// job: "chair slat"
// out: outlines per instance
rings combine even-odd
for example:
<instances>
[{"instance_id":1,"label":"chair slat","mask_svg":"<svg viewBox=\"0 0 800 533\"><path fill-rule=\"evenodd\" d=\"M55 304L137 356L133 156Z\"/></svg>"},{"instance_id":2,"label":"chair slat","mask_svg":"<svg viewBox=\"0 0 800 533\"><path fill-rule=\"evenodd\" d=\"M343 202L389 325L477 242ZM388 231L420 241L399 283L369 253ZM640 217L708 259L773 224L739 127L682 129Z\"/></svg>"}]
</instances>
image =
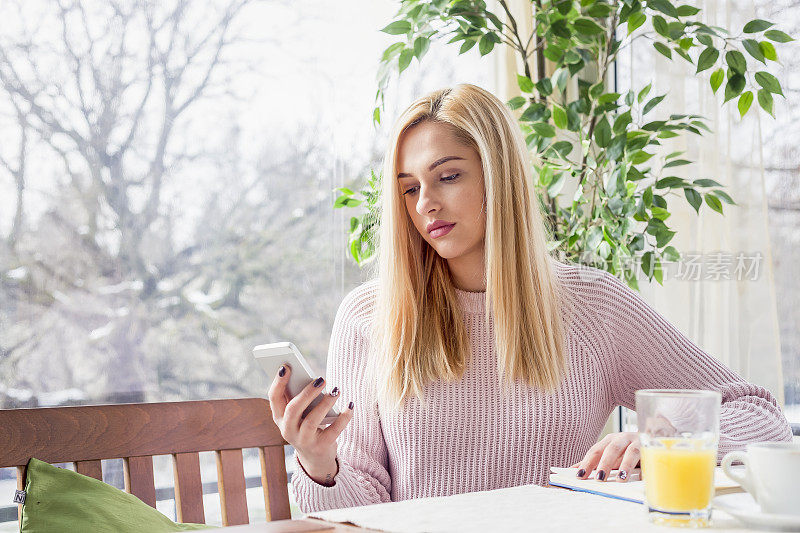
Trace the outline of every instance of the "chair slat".
<instances>
[{"instance_id":1,"label":"chair slat","mask_svg":"<svg viewBox=\"0 0 800 533\"><path fill-rule=\"evenodd\" d=\"M49 463L55 463L140 456L168 455L175 453L281 445L286 444L271 417L269 402L261 397L243 399L64 407L52 408L0 409L0 468L26 465L31 456Z\"/></svg>"},{"instance_id":2,"label":"chair slat","mask_svg":"<svg viewBox=\"0 0 800 533\"><path fill-rule=\"evenodd\" d=\"M205 519L202 495L202 484L200 472L199 456L197 452L173 454L176 513L178 522L205 523Z\"/></svg>"},{"instance_id":3,"label":"chair slat","mask_svg":"<svg viewBox=\"0 0 800 533\"><path fill-rule=\"evenodd\" d=\"M98 480L102 481L102 465L100 460L92 460L88 461L75 461L75 468L77 473L91 477Z\"/></svg>"},{"instance_id":4,"label":"chair slat","mask_svg":"<svg viewBox=\"0 0 800 533\"><path fill-rule=\"evenodd\" d=\"M262 487L264 492L267 521L290 519L291 515L287 486L288 482L286 472L284 448L280 446L259 447L259 453L261 468Z\"/></svg>"},{"instance_id":5,"label":"chair slat","mask_svg":"<svg viewBox=\"0 0 800 533\"><path fill-rule=\"evenodd\" d=\"M241 448L233 450L221 450L216 452L218 479L218 487L221 505L222 522L224 526L240 525L249 523L246 495L245 479L243 465L243 456Z\"/></svg>"},{"instance_id":6,"label":"chair slat","mask_svg":"<svg viewBox=\"0 0 800 533\"><path fill-rule=\"evenodd\" d=\"M17 490L25 490L25 486L26 466L17 466ZM21 530L22 522L22 504L18 504L18 522Z\"/></svg>"},{"instance_id":7,"label":"chair slat","mask_svg":"<svg viewBox=\"0 0 800 533\"><path fill-rule=\"evenodd\" d=\"M134 495L152 507L156 509L156 495L154 481L153 461L152 457L146 456L136 456L123 459L124 463L124 479L126 492Z\"/></svg>"}]
</instances>

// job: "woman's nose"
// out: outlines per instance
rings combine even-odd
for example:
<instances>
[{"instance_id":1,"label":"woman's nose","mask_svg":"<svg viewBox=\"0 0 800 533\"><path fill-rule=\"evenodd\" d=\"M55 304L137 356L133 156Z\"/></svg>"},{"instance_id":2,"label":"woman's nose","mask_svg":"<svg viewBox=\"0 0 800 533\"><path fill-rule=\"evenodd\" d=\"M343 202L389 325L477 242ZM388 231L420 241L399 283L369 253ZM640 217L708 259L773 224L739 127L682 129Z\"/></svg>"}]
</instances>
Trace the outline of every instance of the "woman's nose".
<instances>
[{"instance_id":1,"label":"woman's nose","mask_svg":"<svg viewBox=\"0 0 800 533\"><path fill-rule=\"evenodd\" d=\"M425 215L440 209L440 200L428 187L420 189L416 208L418 213L421 215Z\"/></svg>"}]
</instances>

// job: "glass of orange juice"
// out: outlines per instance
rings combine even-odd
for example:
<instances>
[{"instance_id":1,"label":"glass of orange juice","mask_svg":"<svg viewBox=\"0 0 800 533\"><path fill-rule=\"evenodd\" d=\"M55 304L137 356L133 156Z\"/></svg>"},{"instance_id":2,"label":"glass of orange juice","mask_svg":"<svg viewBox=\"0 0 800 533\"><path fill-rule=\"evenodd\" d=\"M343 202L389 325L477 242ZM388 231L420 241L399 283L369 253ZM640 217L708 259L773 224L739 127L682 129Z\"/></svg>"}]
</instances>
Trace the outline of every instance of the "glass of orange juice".
<instances>
[{"instance_id":1,"label":"glass of orange juice","mask_svg":"<svg viewBox=\"0 0 800 533\"><path fill-rule=\"evenodd\" d=\"M717 391L693 390L638 390L636 394L636 406L637 422L642 450L641 460L642 474L645 484L645 501L651 521L663 525L690 527L707 527L711 517L711 502L714 492L714 475L719 437L719 414L722 396Z\"/></svg>"}]
</instances>

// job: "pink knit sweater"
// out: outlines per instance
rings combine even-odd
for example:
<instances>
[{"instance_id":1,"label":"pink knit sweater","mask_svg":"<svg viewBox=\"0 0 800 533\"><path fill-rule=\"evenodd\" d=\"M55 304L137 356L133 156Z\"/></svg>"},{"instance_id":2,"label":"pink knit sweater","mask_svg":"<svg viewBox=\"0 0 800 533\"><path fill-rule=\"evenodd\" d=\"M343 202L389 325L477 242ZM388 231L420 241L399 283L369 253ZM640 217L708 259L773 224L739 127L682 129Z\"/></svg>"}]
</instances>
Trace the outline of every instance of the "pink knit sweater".
<instances>
[{"instance_id":1,"label":"pink knit sweater","mask_svg":"<svg viewBox=\"0 0 800 533\"><path fill-rule=\"evenodd\" d=\"M473 350L463 378L456 382L435 381L426 388L426 407L412 398L397 415L387 416L363 391L365 368L370 349L367 333L378 285L371 280L346 295L335 318L328 357L327 387L339 386L341 393L336 407L343 410L351 400L355 403L354 418L338 439L339 470L334 486L326 487L310 479L294 456L297 470L291 481L300 509L305 512L494 489L525 484L547 484L550 466L567 466L580 461L597 439L615 406L634 408L634 391L647 388L712 389L722 392L720 456L751 441L791 439L791 430L773 396L766 389L749 383L702 351L618 279L599 270L554 263L555 273L563 284L565 298L577 312L569 313L565 335L570 364L568 375L556 391L548 394L520 384L504 394L498 386L497 357L493 348L493 325L484 318L485 292L457 291Z\"/></svg>"}]
</instances>

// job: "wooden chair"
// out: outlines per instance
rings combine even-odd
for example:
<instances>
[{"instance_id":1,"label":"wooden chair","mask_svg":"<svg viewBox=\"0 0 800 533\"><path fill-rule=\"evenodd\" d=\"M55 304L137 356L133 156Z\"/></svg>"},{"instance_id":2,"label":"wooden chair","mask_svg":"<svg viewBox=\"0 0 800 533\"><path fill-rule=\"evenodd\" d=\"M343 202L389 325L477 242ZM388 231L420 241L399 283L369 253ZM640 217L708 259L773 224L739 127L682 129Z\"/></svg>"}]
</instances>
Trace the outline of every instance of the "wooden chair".
<instances>
[{"instance_id":1,"label":"wooden chair","mask_svg":"<svg viewBox=\"0 0 800 533\"><path fill-rule=\"evenodd\" d=\"M74 463L77 472L102 480L101 459L123 459L125 491L135 495L152 507L156 506L152 455L172 455L177 521L205 523L198 451L215 451L223 522L224 526L248 523L242 448L257 448L260 456L261 476L268 520L289 519L290 511L284 453L285 442L272 419L269 401L258 398L240 399L0 410L0 468L17 467L18 488L24 487L25 467L31 456L50 463Z\"/></svg>"}]
</instances>

